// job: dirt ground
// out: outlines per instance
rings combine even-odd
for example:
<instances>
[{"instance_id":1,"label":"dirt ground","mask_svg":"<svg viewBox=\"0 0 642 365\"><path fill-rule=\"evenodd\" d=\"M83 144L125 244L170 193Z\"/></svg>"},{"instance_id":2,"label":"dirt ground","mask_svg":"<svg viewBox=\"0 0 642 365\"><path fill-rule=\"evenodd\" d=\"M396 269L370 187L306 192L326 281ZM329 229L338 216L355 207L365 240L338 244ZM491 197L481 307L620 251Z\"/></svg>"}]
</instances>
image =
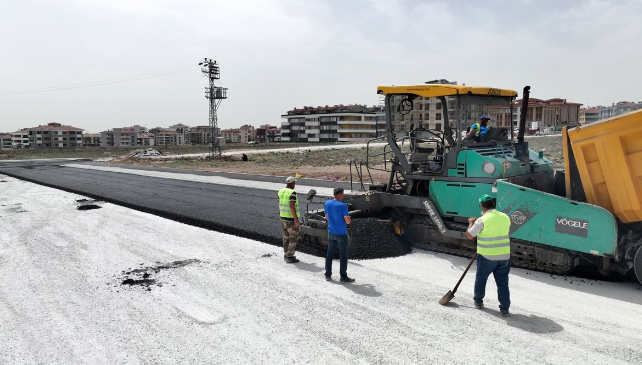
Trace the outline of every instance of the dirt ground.
<instances>
[{"instance_id":1,"label":"dirt ground","mask_svg":"<svg viewBox=\"0 0 642 365\"><path fill-rule=\"evenodd\" d=\"M248 155L248 161L241 161L242 154L229 156L217 159L198 157L162 159L154 158L133 158L126 156L110 161L113 163L142 165L175 168L247 173L280 176L287 176L296 175L301 177L330 180L350 181L351 165L352 167L353 181L358 181L358 171L359 162L366 160L366 148L349 149L345 148L308 151L277 153L273 152L253 154ZM374 182L382 182L387 181L388 173L382 171L370 170ZM374 148L375 153L380 152L382 148ZM363 173L367 176L367 171L363 165ZM370 179L366 176L365 182L370 182Z\"/></svg>"},{"instance_id":2,"label":"dirt ground","mask_svg":"<svg viewBox=\"0 0 642 365\"><path fill-rule=\"evenodd\" d=\"M303 177L330 180L350 181L351 165L353 181L358 181L357 167L361 161L366 161L366 148L357 148L353 149L334 149L279 153L272 152L268 153L248 155L248 161L241 161L241 155L226 156L220 159L213 159L198 157L167 159L145 158L131 158L125 155L111 162L118 163L187 169L249 173L279 176L299 175ZM527 137L526 140L529 144L529 148L535 151L544 150L544 156L552 161L554 169L564 169L561 140L561 135ZM388 181L388 172L371 169L370 174L374 183L383 183ZM371 182L364 165L363 170L364 182ZM371 149L371 153L378 153L383 152L381 148Z\"/></svg>"}]
</instances>

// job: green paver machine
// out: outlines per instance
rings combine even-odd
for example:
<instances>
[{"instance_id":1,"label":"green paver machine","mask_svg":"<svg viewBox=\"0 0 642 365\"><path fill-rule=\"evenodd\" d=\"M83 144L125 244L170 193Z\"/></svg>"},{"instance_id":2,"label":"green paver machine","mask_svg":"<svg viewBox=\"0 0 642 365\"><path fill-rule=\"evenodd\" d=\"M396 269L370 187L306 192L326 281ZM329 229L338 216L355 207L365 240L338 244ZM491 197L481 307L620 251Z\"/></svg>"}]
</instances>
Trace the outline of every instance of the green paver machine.
<instances>
[{"instance_id":1,"label":"green paver machine","mask_svg":"<svg viewBox=\"0 0 642 365\"><path fill-rule=\"evenodd\" d=\"M604 275L614 271L625 273L633 269L642 283L642 230L639 221L623 221L615 210L596 199L587 201L589 186L598 186L600 181L588 183L582 173L590 163L591 153L572 153L585 137L573 139L573 130L564 131L566 170L553 170L550 160L528 148L524 136L528 103L529 87L525 87L519 122L514 117L514 101L518 93L512 90L436 83L406 86L378 86L378 94L385 96L386 135L369 141L366 162L367 168L384 170L390 172L387 184L371 185L371 191L344 199L352 211L364 216L388 219L394 231L416 246L432 250L471 257L476 250L475 241L466 239L467 218L480 216L480 209L476 201L481 194L489 194L496 199L497 208L511 217L512 266L560 274L571 273L578 265L591 265ZM625 148L619 142L614 148L627 151L627 164L636 164L627 177L632 185L628 196L601 200L637 200L637 204L632 204L641 214L642 170L642 122L639 128L626 132L635 136ZM495 122L481 138L467 138L466 128L483 115L487 115ZM377 151L369 145L384 140L388 143ZM601 169L593 167L590 174L602 174ZM618 123L611 122L611 129L618 128ZM608 120L602 128L610 129ZM304 222L304 236L309 225ZM316 227L317 234L322 231L322 227Z\"/></svg>"}]
</instances>

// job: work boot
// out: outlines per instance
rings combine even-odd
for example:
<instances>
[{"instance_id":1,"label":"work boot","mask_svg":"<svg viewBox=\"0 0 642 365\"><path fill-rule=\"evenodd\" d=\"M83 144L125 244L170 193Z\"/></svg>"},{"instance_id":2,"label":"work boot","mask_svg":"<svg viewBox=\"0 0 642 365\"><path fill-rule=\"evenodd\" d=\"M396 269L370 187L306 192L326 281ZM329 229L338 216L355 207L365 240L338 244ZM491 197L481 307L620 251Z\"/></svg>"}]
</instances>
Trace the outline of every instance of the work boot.
<instances>
[{"instance_id":1,"label":"work boot","mask_svg":"<svg viewBox=\"0 0 642 365\"><path fill-rule=\"evenodd\" d=\"M350 278L347 276L340 278L340 282L347 283L351 283L355 282L355 279L351 278Z\"/></svg>"},{"instance_id":2,"label":"work boot","mask_svg":"<svg viewBox=\"0 0 642 365\"><path fill-rule=\"evenodd\" d=\"M325 276L325 280L327 281L331 281L332 279L331 275L323 275Z\"/></svg>"},{"instance_id":3,"label":"work boot","mask_svg":"<svg viewBox=\"0 0 642 365\"><path fill-rule=\"evenodd\" d=\"M502 318L503 317L509 317L510 315L509 311L501 311Z\"/></svg>"},{"instance_id":4,"label":"work boot","mask_svg":"<svg viewBox=\"0 0 642 365\"><path fill-rule=\"evenodd\" d=\"M475 303L474 306L477 309L483 309L484 307L483 303Z\"/></svg>"},{"instance_id":5,"label":"work boot","mask_svg":"<svg viewBox=\"0 0 642 365\"><path fill-rule=\"evenodd\" d=\"M294 256L286 256L285 261L288 263L296 263L300 261Z\"/></svg>"}]
</instances>

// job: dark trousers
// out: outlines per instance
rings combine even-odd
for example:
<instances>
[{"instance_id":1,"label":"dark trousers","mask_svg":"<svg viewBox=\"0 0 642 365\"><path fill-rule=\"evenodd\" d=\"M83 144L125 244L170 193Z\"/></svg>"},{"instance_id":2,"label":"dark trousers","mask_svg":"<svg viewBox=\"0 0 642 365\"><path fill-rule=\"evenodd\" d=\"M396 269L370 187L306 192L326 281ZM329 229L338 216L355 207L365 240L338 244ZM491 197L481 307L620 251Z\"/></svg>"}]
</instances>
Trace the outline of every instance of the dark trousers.
<instances>
[{"instance_id":1,"label":"dark trousers","mask_svg":"<svg viewBox=\"0 0 642 365\"><path fill-rule=\"evenodd\" d=\"M508 284L508 276L510 269L510 259L497 261L490 260L481 255L477 255L477 270L474 288L474 296L473 298L476 304L482 304L485 296L485 290L488 278L492 272L497 286L498 298L500 303L499 307L501 312L508 312L510 305L510 294Z\"/></svg>"},{"instance_id":2,"label":"dark trousers","mask_svg":"<svg viewBox=\"0 0 642 365\"><path fill-rule=\"evenodd\" d=\"M339 247L340 255L340 277L347 277L348 249L348 235L335 235L328 232L328 248L326 256L325 269L325 276L332 276L332 263L337 246Z\"/></svg>"}]
</instances>

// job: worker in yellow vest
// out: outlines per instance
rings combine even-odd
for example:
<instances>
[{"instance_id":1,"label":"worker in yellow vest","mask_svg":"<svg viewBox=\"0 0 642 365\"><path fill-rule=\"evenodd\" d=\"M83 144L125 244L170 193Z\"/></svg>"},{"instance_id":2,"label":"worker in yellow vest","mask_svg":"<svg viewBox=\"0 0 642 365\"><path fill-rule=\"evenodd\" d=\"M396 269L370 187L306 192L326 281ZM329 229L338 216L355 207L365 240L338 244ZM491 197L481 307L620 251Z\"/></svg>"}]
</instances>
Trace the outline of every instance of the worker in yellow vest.
<instances>
[{"instance_id":1,"label":"worker in yellow vest","mask_svg":"<svg viewBox=\"0 0 642 365\"><path fill-rule=\"evenodd\" d=\"M291 176L286 179L286 187L278 191L280 215L280 220L283 231L283 240L284 258L287 263L294 263L299 262L295 255L295 251L299 233L299 207L297 193L294 191L296 183L296 178Z\"/></svg>"},{"instance_id":2,"label":"worker in yellow vest","mask_svg":"<svg viewBox=\"0 0 642 365\"><path fill-rule=\"evenodd\" d=\"M479 142L483 136L487 133L489 129L488 122L491 119L484 115L480 117L478 122L472 125L466 137L466 138L475 140Z\"/></svg>"},{"instance_id":3,"label":"worker in yellow vest","mask_svg":"<svg viewBox=\"0 0 642 365\"><path fill-rule=\"evenodd\" d=\"M510 242L509 235L511 222L509 217L503 213L495 210L495 202L491 196L484 194L479 198L479 203L482 209L482 215L479 219L469 217L469 225L466 234L469 239L477 238L477 270L473 296L475 308L482 309L486 285L489 275L493 274L497 287L500 312L504 317L509 316L510 298L508 279L510 268Z\"/></svg>"}]
</instances>

